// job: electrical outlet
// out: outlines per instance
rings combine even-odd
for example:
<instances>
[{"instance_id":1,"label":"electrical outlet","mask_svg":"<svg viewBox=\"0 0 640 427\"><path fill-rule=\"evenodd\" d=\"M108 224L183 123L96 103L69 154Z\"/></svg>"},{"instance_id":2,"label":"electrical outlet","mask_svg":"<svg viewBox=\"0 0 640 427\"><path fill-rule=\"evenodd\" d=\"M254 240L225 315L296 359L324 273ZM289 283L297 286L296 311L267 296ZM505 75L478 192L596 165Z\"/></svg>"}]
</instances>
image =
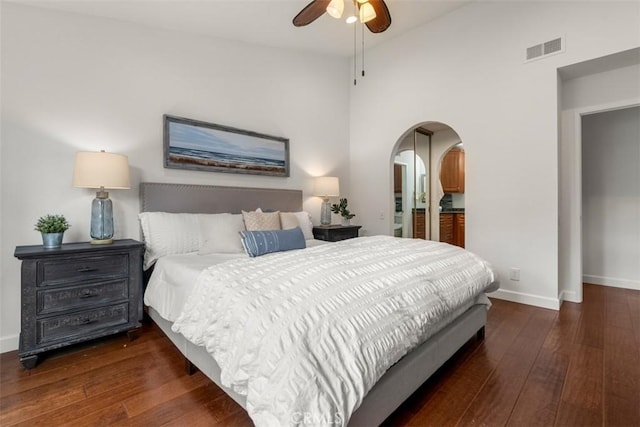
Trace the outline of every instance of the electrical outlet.
<instances>
[{"instance_id":1,"label":"electrical outlet","mask_svg":"<svg viewBox=\"0 0 640 427\"><path fill-rule=\"evenodd\" d=\"M510 280L515 281L519 281L520 279L520 269L518 268L511 268L510 270L510 274L509 276Z\"/></svg>"}]
</instances>

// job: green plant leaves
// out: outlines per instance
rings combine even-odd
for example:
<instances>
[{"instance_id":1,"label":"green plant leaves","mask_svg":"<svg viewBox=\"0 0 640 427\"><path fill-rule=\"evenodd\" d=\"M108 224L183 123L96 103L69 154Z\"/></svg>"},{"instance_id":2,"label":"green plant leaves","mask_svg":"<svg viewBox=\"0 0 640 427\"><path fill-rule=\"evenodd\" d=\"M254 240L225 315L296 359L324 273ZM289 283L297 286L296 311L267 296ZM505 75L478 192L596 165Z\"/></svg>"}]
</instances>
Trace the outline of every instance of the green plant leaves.
<instances>
[{"instance_id":1,"label":"green plant leaves","mask_svg":"<svg viewBox=\"0 0 640 427\"><path fill-rule=\"evenodd\" d=\"M66 231L71 226L63 215L51 215L50 214L40 217L35 225L35 230L44 233L58 233Z\"/></svg>"}]
</instances>

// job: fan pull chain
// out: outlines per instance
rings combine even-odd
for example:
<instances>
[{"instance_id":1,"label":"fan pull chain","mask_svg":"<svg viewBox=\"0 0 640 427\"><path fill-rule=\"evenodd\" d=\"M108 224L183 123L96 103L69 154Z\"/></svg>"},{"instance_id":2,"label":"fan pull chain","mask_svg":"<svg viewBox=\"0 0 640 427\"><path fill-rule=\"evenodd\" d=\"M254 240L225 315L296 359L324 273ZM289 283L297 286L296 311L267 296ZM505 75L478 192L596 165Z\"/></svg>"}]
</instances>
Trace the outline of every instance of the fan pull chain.
<instances>
[{"instance_id":1,"label":"fan pull chain","mask_svg":"<svg viewBox=\"0 0 640 427\"><path fill-rule=\"evenodd\" d=\"M357 35L357 24L354 24L354 32L353 53L353 64L354 70L353 68L354 74L354 86L358 85L357 84L357 39L356 41Z\"/></svg>"},{"instance_id":2,"label":"fan pull chain","mask_svg":"<svg viewBox=\"0 0 640 427\"><path fill-rule=\"evenodd\" d=\"M365 39L364 41L365 35L365 24L362 24L362 69L361 74L363 78L365 75L365 69L364 71L365 63Z\"/></svg>"}]
</instances>

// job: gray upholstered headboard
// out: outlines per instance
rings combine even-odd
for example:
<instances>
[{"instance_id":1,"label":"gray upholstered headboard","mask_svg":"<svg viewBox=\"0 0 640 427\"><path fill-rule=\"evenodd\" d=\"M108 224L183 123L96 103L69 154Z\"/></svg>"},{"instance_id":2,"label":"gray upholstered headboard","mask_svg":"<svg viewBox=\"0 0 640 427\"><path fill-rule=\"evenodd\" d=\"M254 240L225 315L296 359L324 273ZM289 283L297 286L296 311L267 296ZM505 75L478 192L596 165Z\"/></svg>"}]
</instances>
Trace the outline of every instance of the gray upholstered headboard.
<instances>
[{"instance_id":1,"label":"gray upholstered headboard","mask_svg":"<svg viewBox=\"0 0 640 427\"><path fill-rule=\"evenodd\" d=\"M252 188L162 183L152 183L142 182L140 186L140 192L141 212L203 213L240 213L242 209L246 211L258 209L297 212L302 211L302 190Z\"/></svg>"}]
</instances>

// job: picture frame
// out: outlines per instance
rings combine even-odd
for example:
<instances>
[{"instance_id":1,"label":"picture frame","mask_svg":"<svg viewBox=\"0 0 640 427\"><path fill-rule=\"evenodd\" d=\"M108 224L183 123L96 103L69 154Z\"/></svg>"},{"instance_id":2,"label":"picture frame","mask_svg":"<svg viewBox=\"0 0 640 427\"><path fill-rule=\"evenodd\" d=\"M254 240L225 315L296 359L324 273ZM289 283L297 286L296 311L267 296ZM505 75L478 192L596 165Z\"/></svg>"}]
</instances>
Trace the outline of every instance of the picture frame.
<instances>
[{"instance_id":1,"label":"picture frame","mask_svg":"<svg viewBox=\"0 0 640 427\"><path fill-rule=\"evenodd\" d=\"M288 139L206 122L176 116L164 115L164 168L230 173L251 174L284 177L290 177L289 144Z\"/></svg>"}]
</instances>

